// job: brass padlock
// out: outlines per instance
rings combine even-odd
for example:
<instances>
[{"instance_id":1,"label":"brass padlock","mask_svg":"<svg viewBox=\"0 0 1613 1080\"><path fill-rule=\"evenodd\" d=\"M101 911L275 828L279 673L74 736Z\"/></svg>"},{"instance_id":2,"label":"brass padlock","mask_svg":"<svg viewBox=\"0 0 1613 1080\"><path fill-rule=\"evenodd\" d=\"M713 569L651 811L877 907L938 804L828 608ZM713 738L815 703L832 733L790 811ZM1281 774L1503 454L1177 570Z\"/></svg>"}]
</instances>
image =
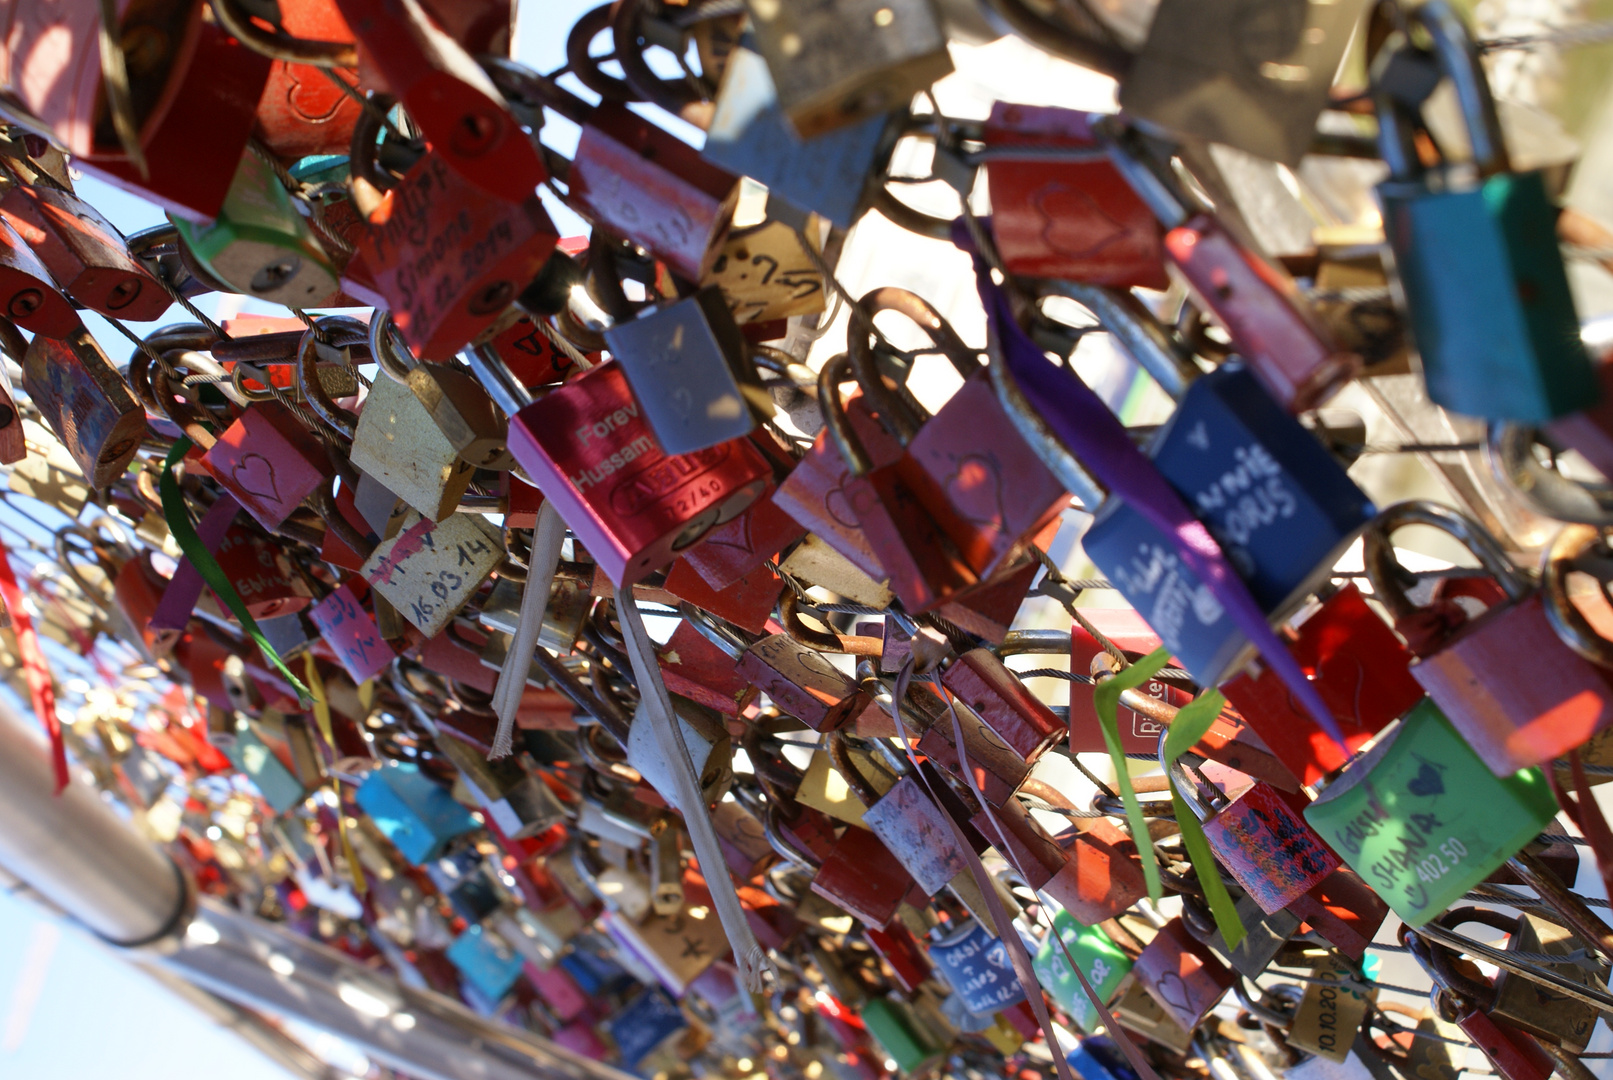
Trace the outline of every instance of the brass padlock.
<instances>
[{"instance_id":1,"label":"brass padlock","mask_svg":"<svg viewBox=\"0 0 1613 1080\"><path fill-rule=\"evenodd\" d=\"M436 523L410 511L397 534L380 543L360 571L373 588L428 638L436 636L469 600L503 557L502 545L493 527L478 515L451 515Z\"/></svg>"},{"instance_id":2,"label":"brass padlock","mask_svg":"<svg viewBox=\"0 0 1613 1080\"><path fill-rule=\"evenodd\" d=\"M471 483L475 467L463 459L449 437L435 423L431 413L410 388L384 376L374 382L354 432L350 456L355 466L387 487L422 515L438 522L451 515Z\"/></svg>"}]
</instances>

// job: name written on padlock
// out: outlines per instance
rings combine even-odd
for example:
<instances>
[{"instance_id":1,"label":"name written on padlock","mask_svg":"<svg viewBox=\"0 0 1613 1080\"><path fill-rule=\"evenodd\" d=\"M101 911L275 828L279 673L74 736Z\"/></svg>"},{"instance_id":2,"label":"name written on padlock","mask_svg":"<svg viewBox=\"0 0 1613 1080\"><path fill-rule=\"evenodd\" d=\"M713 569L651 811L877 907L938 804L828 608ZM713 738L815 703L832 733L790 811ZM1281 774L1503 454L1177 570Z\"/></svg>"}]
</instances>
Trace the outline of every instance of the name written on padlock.
<instances>
[{"instance_id":1,"label":"name written on padlock","mask_svg":"<svg viewBox=\"0 0 1613 1080\"><path fill-rule=\"evenodd\" d=\"M374 620L361 605L349 585L344 584L309 611L310 617L323 638L332 648L351 679L360 684L376 675L390 663L394 655L393 650L382 637Z\"/></svg>"},{"instance_id":2,"label":"name written on padlock","mask_svg":"<svg viewBox=\"0 0 1613 1080\"><path fill-rule=\"evenodd\" d=\"M436 524L411 510L397 535L381 542L361 570L367 582L427 637L435 637L468 600L502 558L502 549L481 517L457 513Z\"/></svg>"}]
</instances>

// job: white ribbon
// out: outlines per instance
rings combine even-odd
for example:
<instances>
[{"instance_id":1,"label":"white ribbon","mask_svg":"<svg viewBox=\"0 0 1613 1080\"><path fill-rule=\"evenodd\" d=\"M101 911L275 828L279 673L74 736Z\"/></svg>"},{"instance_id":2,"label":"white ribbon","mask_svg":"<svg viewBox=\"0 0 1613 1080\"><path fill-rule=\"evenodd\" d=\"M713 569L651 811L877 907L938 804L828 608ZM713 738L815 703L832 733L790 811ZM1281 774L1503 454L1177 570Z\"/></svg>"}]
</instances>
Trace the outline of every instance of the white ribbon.
<instances>
[{"instance_id":1,"label":"white ribbon","mask_svg":"<svg viewBox=\"0 0 1613 1080\"><path fill-rule=\"evenodd\" d=\"M491 761L511 754L515 720L524 692L539 633L546 613L566 531L566 525L551 500L545 499L539 510L530 554L527 581L523 590L516 632L495 686L491 706L500 719L488 756Z\"/></svg>"}]
</instances>

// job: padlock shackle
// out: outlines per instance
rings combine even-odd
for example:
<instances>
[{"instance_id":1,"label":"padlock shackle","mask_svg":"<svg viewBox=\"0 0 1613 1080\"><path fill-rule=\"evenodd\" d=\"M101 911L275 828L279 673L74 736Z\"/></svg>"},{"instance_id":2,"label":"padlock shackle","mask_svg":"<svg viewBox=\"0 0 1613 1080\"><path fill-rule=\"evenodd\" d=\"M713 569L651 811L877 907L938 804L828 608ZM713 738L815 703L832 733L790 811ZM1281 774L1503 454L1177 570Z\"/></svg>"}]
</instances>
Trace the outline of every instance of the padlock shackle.
<instances>
[{"instance_id":1,"label":"padlock shackle","mask_svg":"<svg viewBox=\"0 0 1613 1080\"><path fill-rule=\"evenodd\" d=\"M865 807L872 807L882 798L881 794L857 767L851 758L849 745L843 731L837 730L829 732L824 745L834 767L840 772L852 793Z\"/></svg>"},{"instance_id":2,"label":"padlock shackle","mask_svg":"<svg viewBox=\"0 0 1613 1080\"><path fill-rule=\"evenodd\" d=\"M874 463L855 432L846 413L839 389L840 382L854 379L851 359L845 354L839 354L825 363L818 374L818 397L827 432L853 477L864 477L874 469Z\"/></svg>"},{"instance_id":3,"label":"padlock shackle","mask_svg":"<svg viewBox=\"0 0 1613 1080\"><path fill-rule=\"evenodd\" d=\"M1207 822L1215 811L1207 802L1195 779L1178 758L1167 758L1166 750L1170 727L1163 727L1157 740L1157 754L1160 765L1167 777L1174 781L1173 792L1179 796L1201 823Z\"/></svg>"},{"instance_id":4,"label":"padlock shackle","mask_svg":"<svg viewBox=\"0 0 1613 1080\"><path fill-rule=\"evenodd\" d=\"M256 25L239 0L211 0L211 8L223 28L246 47L262 55L287 63L327 68L356 68L360 62L356 43L301 39L279 30L267 32Z\"/></svg>"},{"instance_id":5,"label":"padlock shackle","mask_svg":"<svg viewBox=\"0 0 1613 1080\"><path fill-rule=\"evenodd\" d=\"M419 363L397 328L390 311L376 307L373 312L369 324L368 340L372 359L383 373L395 381L405 386L409 385L409 374Z\"/></svg>"},{"instance_id":6,"label":"padlock shackle","mask_svg":"<svg viewBox=\"0 0 1613 1080\"><path fill-rule=\"evenodd\" d=\"M873 332L854 319L848 324L848 353L857 382L884 425L906 446L924 419L922 408L904 385L892 390L880 373L874 357ZM919 327L948 360L961 377L966 379L980 369L981 363L978 353L966 345L951 326L930 303L909 290L887 286L871 290L858 301L858 307L870 321L881 312L897 312Z\"/></svg>"},{"instance_id":7,"label":"padlock shackle","mask_svg":"<svg viewBox=\"0 0 1613 1080\"><path fill-rule=\"evenodd\" d=\"M495 403L508 417L512 417L534 401L533 396L517 378L498 354L490 341L473 346L464 355L473 373Z\"/></svg>"},{"instance_id":8,"label":"padlock shackle","mask_svg":"<svg viewBox=\"0 0 1613 1080\"><path fill-rule=\"evenodd\" d=\"M779 622L786 635L798 644L818 652L877 657L883 653L883 638L867 636L845 636L830 630L826 632L815 630L804 622L795 590L786 585L780 594L778 605Z\"/></svg>"},{"instance_id":9,"label":"padlock shackle","mask_svg":"<svg viewBox=\"0 0 1613 1080\"><path fill-rule=\"evenodd\" d=\"M683 75L667 79L660 78L647 63L639 43L642 37L646 46L654 44L641 30L641 23L646 14L644 0L617 0L612 9L611 30L614 43L614 57L621 67L626 84L639 98L687 121L686 110L709 99L704 92L710 88L704 72L697 88L696 80Z\"/></svg>"},{"instance_id":10,"label":"padlock shackle","mask_svg":"<svg viewBox=\"0 0 1613 1080\"><path fill-rule=\"evenodd\" d=\"M1456 93L1472 150L1474 162L1482 177L1510 171L1511 166L1493 95L1475 42L1466 22L1447 0L1427 0L1409 13L1409 17L1426 30L1432 40L1434 53L1441 69L1451 81Z\"/></svg>"},{"instance_id":11,"label":"padlock shackle","mask_svg":"<svg viewBox=\"0 0 1613 1080\"><path fill-rule=\"evenodd\" d=\"M1562 529L1542 553L1540 570L1541 588L1547 618L1563 642L1584 658L1605 668L1613 668L1613 642L1601 636L1570 599L1567 587L1569 573L1580 568L1575 563L1594 548L1605 545L1603 530L1584 524L1569 524Z\"/></svg>"},{"instance_id":12,"label":"padlock shackle","mask_svg":"<svg viewBox=\"0 0 1613 1080\"><path fill-rule=\"evenodd\" d=\"M1190 384L1202 374L1147 308L1132 292L1072 281L1049 281L1042 284L1042 295L1060 296L1074 301L1096 316L1101 327L1113 336L1127 354L1175 401L1182 401Z\"/></svg>"},{"instance_id":13,"label":"padlock shackle","mask_svg":"<svg viewBox=\"0 0 1613 1080\"><path fill-rule=\"evenodd\" d=\"M567 119L579 125L587 125L596 107L521 63L504 57L483 56L476 59L502 96L517 98L524 104L552 109ZM616 100L632 101L632 97L613 99L608 95L602 95L607 101Z\"/></svg>"},{"instance_id":14,"label":"padlock shackle","mask_svg":"<svg viewBox=\"0 0 1613 1080\"><path fill-rule=\"evenodd\" d=\"M319 339L315 330L311 328L304 335L298 349L297 386L310 410L333 430L351 442L356 433L357 417L336 405L329 397L319 379L317 371ZM365 341L368 337L368 330L360 321L344 317L325 317L317 321L322 331L328 322L338 318L359 328Z\"/></svg>"},{"instance_id":15,"label":"padlock shackle","mask_svg":"<svg viewBox=\"0 0 1613 1080\"><path fill-rule=\"evenodd\" d=\"M988 364L987 370L998 400L1020 437L1072 496L1079 500L1086 511L1095 513L1106 496L1105 491L1063 443L1041 415L1026 399L1005 362L998 358Z\"/></svg>"},{"instance_id":16,"label":"padlock shackle","mask_svg":"<svg viewBox=\"0 0 1613 1080\"><path fill-rule=\"evenodd\" d=\"M1397 578L1392 534L1401 527L1416 524L1431 526L1450 535L1475 555L1483 566L1495 577L1512 602L1521 601L1531 593L1532 587L1491 534L1469 518L1454 510L1426 500L1410 500L1385 507L1364 531L1363 558L1366 574L1373 587L1375 597L1381 601L1396 621L1408 618L1419 610L1407 597Z\"/></svg>"},{"instance_id":17,"label":"padlock shackle","mask_svg":"<svg viewBox=\"0 0 1613 1080\"><path fill-rule=\"evenodd\" d=\"M1613 490L1605 486L1591 487L1571 479L1536 459L1533 448L1541 433L1530 425L1492 420L1484 452L1491 471L1498 481L1536 512L1559 521L1589 525L1601 528L1613 527Z\"/></svg>"},{"instance_id":18,"label":"padlock shackle","mask_svg":"<svg viewBox=\"0 0 1613 1080\"><path fill-rule=\"evenodd\" d=\"M1089 127L1095 137L1108 151L1110 160L1138 197L1167 229L1178 227L1206 209L1173 172L1170 158L1158 141L1147 136L1136 126L1112 115L1095 117Z\"/></svg>"}]
</instances>

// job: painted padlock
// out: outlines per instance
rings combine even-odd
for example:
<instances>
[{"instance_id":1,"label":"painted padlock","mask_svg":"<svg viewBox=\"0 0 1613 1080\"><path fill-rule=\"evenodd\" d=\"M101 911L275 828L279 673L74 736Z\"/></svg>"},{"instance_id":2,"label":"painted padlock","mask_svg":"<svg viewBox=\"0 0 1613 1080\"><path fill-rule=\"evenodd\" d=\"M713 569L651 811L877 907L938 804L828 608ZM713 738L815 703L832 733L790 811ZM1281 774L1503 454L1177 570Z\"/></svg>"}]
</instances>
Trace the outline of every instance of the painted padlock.
<instances>
[{"instance_id":1,"label":"painted padlock","mask_svg":"<svg viewBox=\"0 0 1613 1080\"><path fill-rule=\"evenodd\" d=\"M1409 926L1420 926L1451 905L1510 859L1553 818L1558 807L1543 773L1532 767L1498 779L1429 697L1424 699L1322 790L1303 815L1316 832Z\"/></svg>"},{"instance_id":2,"label":"painted padlock","mask_svg":"<svg viewBox=\"0 0 1613 1080\"><path fill-rule=\"evenodd\" d=\"M522 202L510 202L486 194L450 165L444 156L432 150L416 162L371 217L371 228L357 255L376 283L374 291L348 276L343 283L357 295L391 311L393 321L416 356L429 361L445 361L494 322L538 274L553 250L559 236L537 196L529 191Z\"/></svg>"},{"instance_id":3,"label":"painted padlock","mask_svg":"<svg viewBox=\"0 0 1613 1080\"><path fill-rule=\"evenodd\" d=\"M1305 894L1341 865L1339 860L1276 789L1258 782L1231 801L1207 807L1193 779L1179 762L1165 761L1162 755L1161 764L1174 775L1176 791L1202 823L1204 834L1215 856L1266 915L1274 914ZM1163 756L1164 735L1160 743Z\"/></svg>"},{"instance_id":4,"label":"painted padlock","mask_svg":"<svg viewBox=\"0 0 1613 1080\"><path fill-rule=\"evenodd\" d=\"M1519 769L1556 759L1613 724L1613 694L1605 670L1573 651L1555 631L1541 594L1512 563L1496 540L1477 524L1449 508L1423 501L1408 501L1386 509L1365 537L1364 562L1375 592L1402 629L1419 618L1419 609L1405 596L1389 536L1398 528L1413 524L1427 525L1448 533L1473 552L1505 591L1507 600L1445 634L1431 646L1424 645L1410 672L1497 777L1507 777ZM1527 672L1517 667L1519 656L1531 658Z\"/></svg>"},{"instance_id":5,"label":"painted padlock","mask_svg":"<svg viewBox=\"0 0 1613 1080\"><path fill-rule=\"evenodd\" d=\"M765 491L772 475L767 463L747 440L733 440L693 454L670 456L657 445L619 368L614 362L601 365L534 402L491 351L480 347L470 353L475 373L509 417L509 449L546 496L556 503L569 526L611 580L625 586L668 564L678 551L694 543L712 527L738 515Z\"/></svg>"},{"instance_id":6,"label":"painted padlock","mask_svg":"<svg viewBox=\"0 0 1613 1080\"><path fill-rule=\"evenodd\" d=\"M92 486L102 489L121 476L135 455L146 430L146 416L120 375L86 329L79 325L62 340L36 334L21 362L23 388Z\"/></svg>"}]
</instances>

